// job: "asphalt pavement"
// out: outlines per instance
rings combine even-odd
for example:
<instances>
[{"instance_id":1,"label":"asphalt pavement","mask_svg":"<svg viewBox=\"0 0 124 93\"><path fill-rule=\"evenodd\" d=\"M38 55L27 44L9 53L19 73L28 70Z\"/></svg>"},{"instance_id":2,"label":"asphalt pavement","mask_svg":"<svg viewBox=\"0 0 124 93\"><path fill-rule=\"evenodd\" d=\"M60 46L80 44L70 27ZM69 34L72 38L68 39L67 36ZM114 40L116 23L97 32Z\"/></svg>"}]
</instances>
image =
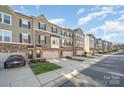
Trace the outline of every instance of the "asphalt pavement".
<instances>
[{"instance_id":1,"label":"asphalt pavement","mask_svg":"<svg viewBox=\"0 0 124 93\"><path fill-rule=\"evenodd\" d=\"M80 74L76 76L69 81L68 81L59 87L124 87L124 58L123 54L124 56L124 51L121 51L117 53L107 57L107 58L104 59L100 61L86 69L80 72ZM114 56L117 55L119 56Z\"/></svg>"}]
</instances>

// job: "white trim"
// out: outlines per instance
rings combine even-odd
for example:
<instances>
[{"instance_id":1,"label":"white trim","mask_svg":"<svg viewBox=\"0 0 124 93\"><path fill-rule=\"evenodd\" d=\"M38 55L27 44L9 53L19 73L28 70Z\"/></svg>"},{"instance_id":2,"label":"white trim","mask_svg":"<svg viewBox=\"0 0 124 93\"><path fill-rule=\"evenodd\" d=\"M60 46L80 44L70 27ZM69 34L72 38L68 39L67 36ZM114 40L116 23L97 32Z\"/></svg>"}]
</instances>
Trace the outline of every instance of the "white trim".
<instances>
[{"instance_id":1,"label":"white trim","mask_svg":"<svg viewBox=\"0 0 124 93\"><path fill-rule=\"evenodd\" d=\"M41 22L39 22L41 27L41 23L43 25L47 25L45 23ZM46 30L40 29L38 30L43 31L45 32L47 29Z\"/></svg>"},{"instance_id":2,"label":"white trim","mask_svg":"<svg viewBox=\"0 0 124 93\"><path fill-rule=\"evenodd\" d=\"M2 41L0 41L1 42L11 43L12 41L12 31L3 29L0 29L2 32ZM10 32L10 42L8 42L4 41L4 32Z\"/></svg>"},{"instance_id":3,"label":"white trim","mask_svg":"<svg viewBox=\"0 0 124 93\"><path fill-rule=\"evenodd\" d=\"M2 12L0 12L2 15L2 22L0 22L1 23L7 25L12 25L12 15ZM4 23L4 15L6 15L10 17L10 24Z\"/></svg>"},{"instance_id":4,"label":"white trim","mask_svg":"<svg viewBox=\"0 0 124 93\"><path fill-rule=\"evenodd\" d=\"M2 12L0 12L2 19L1 21L2 21L1 23L0 21L1 24L3 22L3 16Z\"/></svg>"},{"instance_id":5,"label":"white trim","mask_svg":"<svg viewBox=\"0 0 124 93\"><path fill-rule=\"evenodd\" d=\"M28 37L29 34L25 33L21 33L22 35L22 43L23 41L23 35L26 35ZM29 44L27 43L29 42L25 43L25 44Z\"/></svg>"},{"instance_id":6,"label":"white trim","mask_svg":"<svg viewBox=\"0 0 124 93\"><path fill-rule=\"evenodd\" d=\"M26 45L34 45L32 44L27 43L23 43L11 42L4 42L0 41L0 43L3 43L14 44Z\"/></svg>"},{"instance_id":7,"label":"white trim","mask_svg":"<svg viewBox=\"0 0 124 93\"><path fill-rule=\"evenodd\" d=\"M50 31L46 30L46 31L36 28L34 28L34 30L38 30L43 32L46 33L52 34L58 36L60 36L60 34L53 33Z\"/></svg>"}]
</instances>

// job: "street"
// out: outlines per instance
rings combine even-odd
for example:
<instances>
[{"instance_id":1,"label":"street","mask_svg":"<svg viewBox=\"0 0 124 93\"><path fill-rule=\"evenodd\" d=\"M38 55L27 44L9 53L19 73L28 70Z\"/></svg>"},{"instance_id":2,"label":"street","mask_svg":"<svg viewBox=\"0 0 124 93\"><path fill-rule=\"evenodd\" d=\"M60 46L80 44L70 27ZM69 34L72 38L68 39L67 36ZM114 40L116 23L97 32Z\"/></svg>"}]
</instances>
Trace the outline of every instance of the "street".
<instances>
[{"instance_id":1,"label":"street","mask_svg":"<svg viewBox=\"0 0 124 93\"><path fill-rule=\"evenodd\" d=\"M95 64L84 70L80 72L80 74L76 76L62 85L60 86L63 87L108 87L106 86L111 87L124 87L124 51L121 51L117 53L107 57L107 58L104 59Z\"/></svg>"}]
</instances>

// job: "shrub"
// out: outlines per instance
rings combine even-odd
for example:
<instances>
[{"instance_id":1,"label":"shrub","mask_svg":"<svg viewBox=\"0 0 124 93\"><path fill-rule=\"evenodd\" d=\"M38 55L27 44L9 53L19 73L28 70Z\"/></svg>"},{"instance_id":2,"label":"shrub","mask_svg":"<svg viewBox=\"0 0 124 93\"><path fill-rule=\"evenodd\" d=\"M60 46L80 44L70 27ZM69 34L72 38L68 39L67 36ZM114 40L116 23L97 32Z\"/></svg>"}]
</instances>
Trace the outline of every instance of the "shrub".
<instances>
[{"instance_id":1,"label":"shrub","mask_svg":"<svg viewBox=\"0 0 124 93\"><path fill-rule=\"evenodd\" d=\"M72 57L70 56L66 56L66 59L72 59Z\"/></svg>"}]
</instances>

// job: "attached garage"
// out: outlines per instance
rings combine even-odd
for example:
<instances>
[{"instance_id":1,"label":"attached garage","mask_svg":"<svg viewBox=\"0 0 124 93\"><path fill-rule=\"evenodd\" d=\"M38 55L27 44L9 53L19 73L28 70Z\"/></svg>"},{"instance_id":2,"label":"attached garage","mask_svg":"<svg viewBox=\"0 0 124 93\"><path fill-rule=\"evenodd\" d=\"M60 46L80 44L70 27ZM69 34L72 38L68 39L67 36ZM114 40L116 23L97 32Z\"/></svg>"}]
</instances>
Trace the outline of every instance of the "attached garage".
<instances>
[{"instance_id":1,"label":"attached garage","mask_svg":"<svg viewBox=\"0 0 124 93\"><path fill-rule=\"evenodd\" d=\"M76 54L79 55L83 55L85 53L81 50L77 50Z\"/></svg>"},{"instance_id":2,"label":"attached garage","mask_svg":"<svg viewBox=\"0 0 124 93\"><path fill-rule=\"evenodd\" d=\"M0 68L3 68L4 67L4 63L7 58L11 55L18 55L16 54L20 55L23 55L25 58L26 54L24 53L0 53Z\"/></svg>"},{"instance_id":3,"label":"attached garage","mask_svg":"<svg viewBox=\"0 0 124 93\"><path fill-rule=\"evenodd\" d=\"M73 56L73 52L71 51L62 51L62 57L71 56Z\"/></svg>"},{"instance_id":4,"label":"attached garage","mask_svg":"<svg viewBox=\"0 0 124 93\"><path fill-rule=\"evenodd\" d=\"M59 58L59 51L57 50L47 50L43 51L43 58Z\"/></svg>"}]
</instances>

